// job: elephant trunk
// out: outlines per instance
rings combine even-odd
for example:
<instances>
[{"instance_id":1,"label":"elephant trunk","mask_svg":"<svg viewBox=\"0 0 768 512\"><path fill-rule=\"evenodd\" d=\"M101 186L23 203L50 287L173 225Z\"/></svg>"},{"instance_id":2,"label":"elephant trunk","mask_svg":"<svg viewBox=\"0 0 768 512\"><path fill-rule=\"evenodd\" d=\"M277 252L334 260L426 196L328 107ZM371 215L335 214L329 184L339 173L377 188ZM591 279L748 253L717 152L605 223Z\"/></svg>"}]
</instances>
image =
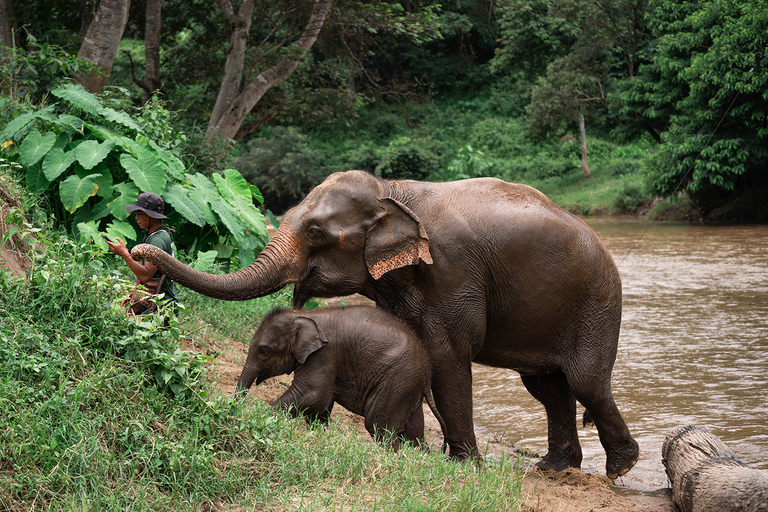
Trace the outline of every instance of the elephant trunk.
<instances>
[{"instance_id":1,"label":"elephant trunk","mask_svg":"<svg viewBox=\"0 0 768 512\"><path fill-rule=\"evenodd\" d=\"M274 293L289 283L296 282L301 278L300 249L295 235L287 227L281 226L275 236L251 265L234 273L220 275L207 273L196 270L180 262L161 249L148 244L141 244L134 247L131 252L133 260L149 260L168 278L184 286L209 297L226 300L247 300Z\"/></svg>"},{"instance_id":2,"label":"elephant trunk","mask_svg":"<svg viewBox=\"0 0 768 512\"><path fill-rule=\"evenodd\" d=\"M242 371L237 384L235 394L236 398L244 398L247 394L258 374L258 369L254 366L246 363Z\"/></svg>"}]
</instances>

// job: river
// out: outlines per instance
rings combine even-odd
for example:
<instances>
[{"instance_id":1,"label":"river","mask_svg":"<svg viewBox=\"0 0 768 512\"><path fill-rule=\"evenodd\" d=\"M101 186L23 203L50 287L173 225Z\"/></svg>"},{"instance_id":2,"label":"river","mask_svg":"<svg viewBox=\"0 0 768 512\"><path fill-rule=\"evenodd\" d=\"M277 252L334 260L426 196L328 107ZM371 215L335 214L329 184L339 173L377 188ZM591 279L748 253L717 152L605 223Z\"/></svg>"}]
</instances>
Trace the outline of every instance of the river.
<instances>
[{"instance_id":1,"label":"river","mask_svg":"<svg viewBox=\"0 0 768 512\"><path fill-rule=\"evenodd\" d=\"M621 412L641 450L641 457L634 469L615 483L629 492L649 493L670 487L661 460L661 448L665 435L678 425L708 426L745 463L755 468L768 469L768 232L768 226L710 226L686 224L651 223L638 218L585 218L610 251L620 270L623 287L623 319L617 359L612 378L612 391ZM528 394L514 371L473 365L474 416L476 427L541 452L546 453L546 418L543 407ZM594 427L582 428L579 422L579 434L584 455L582 470L604 474L605 456Z\"/></svg>"}]
</instances>

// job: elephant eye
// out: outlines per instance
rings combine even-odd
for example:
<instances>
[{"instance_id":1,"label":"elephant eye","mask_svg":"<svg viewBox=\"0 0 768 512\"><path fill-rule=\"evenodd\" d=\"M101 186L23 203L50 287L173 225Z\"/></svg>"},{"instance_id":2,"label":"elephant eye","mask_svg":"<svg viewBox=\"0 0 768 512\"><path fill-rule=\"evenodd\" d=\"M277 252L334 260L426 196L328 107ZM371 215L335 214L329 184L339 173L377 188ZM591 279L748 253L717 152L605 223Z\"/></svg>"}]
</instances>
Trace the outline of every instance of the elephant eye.
<instances>
[{"instance_id":1,"label":"elephant eye","mask_svg":"<svg viewBox=\"0 0 768 512\"><path fill-rule=\"evenodd\" d=\"M260 357L265 358L269 356L270 352L269 348L265 347L260 347L258 350L258 354Z\"/></svg>"},{"instance_id":2,"label":"elephant eye","mask_svg":"<svg viewBox=\"0 0 768 512\"><path fill-rule=\"evenodd\" d=\"M320 229L315 227L313 227L308 230L307 235L309 239L314 241L319 239L321 237L322 233Z\"/></svg>"}]
</instances>

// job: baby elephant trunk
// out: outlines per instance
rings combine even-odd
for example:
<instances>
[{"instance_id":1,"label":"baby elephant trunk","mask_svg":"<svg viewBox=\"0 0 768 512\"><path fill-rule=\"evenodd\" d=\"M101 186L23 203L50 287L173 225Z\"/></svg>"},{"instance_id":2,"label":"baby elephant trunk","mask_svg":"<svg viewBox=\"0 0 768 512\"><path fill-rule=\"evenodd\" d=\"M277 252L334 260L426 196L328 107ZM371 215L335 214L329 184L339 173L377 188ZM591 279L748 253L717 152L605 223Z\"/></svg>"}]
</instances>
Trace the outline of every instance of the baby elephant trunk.
<instances>
[{"instance_id":1,"label":"baby elephant trunk","mask_svg":"<svg viewBox=\"0 0 768 512\"><path fill-rule=\"evenodd\" d=\"M243 369L240 376L236 387L235 396L240 399L244 398L247 394L258 374L258 369L251 365L246 364Z\"/></svg>"}]
</instances>

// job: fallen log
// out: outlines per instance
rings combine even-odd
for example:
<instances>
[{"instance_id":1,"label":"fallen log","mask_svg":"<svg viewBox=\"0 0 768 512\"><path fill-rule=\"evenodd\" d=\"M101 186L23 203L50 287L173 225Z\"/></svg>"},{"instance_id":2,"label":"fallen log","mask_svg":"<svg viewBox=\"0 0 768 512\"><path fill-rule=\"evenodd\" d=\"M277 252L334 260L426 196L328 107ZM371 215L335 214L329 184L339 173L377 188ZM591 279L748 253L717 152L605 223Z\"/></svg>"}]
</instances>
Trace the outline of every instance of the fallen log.
<instances>
[{"instance_id":1,"label":"fallen log","mask_svg":"<svg viewBox=\"0 0 768 512\"><path fill-rule=\"evenodd\" d=\"M749 468L717 437L704 427L687 426L675 428L665 439L662 448L662 461L672 485L672 497L674 504L684 512L735 512L768 511L768 471Z\"/></svg>"}]
</instances>

